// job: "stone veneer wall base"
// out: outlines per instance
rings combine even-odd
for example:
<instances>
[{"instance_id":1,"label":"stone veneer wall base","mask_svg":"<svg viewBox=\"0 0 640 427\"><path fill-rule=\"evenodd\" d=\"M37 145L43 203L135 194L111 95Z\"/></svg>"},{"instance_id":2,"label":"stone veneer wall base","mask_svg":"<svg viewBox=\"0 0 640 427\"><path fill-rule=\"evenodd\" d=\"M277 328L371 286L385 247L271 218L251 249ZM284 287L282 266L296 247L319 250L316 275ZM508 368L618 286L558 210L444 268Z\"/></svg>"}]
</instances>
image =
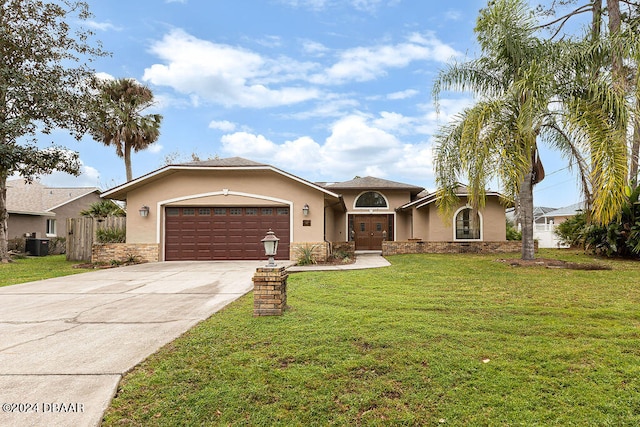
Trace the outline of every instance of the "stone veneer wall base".
<instances>
[{"instance_id":1,"label":"stone veneer wall base","mask_svg":"<svg viewBox=\"0 0 640 427\"><path fill-rule=\"evenodd\" d=\"M142 244L120 243L99 243L92 245L92 255L91 259L92 263L107 263L114 261L127 262L130 258L134 258L139 262L159 262L159 244Z\"/></svg>"},{"instance_id":2,"label":"stone veneer wall base","mask_svg":"<svg viewBox=\"0 0 640 427\"><path fill-rule=\"evenodd\" d=\"M488 253L486 254L521 252L522 241L495 241L491 242L485 241L453 242L435 242L417 241L414 240L410 241L385 241L382 245L382 256L402 254L437 253L443 254L446 253ZM539 243L535 242L535 250L537 251Z\"/></svg>"}]
</instances>

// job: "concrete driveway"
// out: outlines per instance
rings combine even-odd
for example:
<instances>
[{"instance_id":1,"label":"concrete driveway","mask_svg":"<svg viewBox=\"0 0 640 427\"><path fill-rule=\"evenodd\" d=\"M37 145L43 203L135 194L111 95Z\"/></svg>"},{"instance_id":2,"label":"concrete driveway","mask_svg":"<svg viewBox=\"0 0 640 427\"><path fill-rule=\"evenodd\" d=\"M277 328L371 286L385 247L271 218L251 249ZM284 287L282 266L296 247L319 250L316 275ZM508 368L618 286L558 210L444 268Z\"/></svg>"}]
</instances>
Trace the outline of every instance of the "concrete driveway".
<instances>
[{"instance_id":1,"label":"concrete driveway","mask_svg":"<svg viewBox=\"0 0 640 427\"><path fill-rule=\"evenodd\" d=\"M215 312L252 289L252 277L257 267L264 265L264 261L235 262L174 262L146 264L98 271L0 288L0 425L23 426L97 426L115 391L122 375L151 354Z\"/></svg>"}]
</instances>

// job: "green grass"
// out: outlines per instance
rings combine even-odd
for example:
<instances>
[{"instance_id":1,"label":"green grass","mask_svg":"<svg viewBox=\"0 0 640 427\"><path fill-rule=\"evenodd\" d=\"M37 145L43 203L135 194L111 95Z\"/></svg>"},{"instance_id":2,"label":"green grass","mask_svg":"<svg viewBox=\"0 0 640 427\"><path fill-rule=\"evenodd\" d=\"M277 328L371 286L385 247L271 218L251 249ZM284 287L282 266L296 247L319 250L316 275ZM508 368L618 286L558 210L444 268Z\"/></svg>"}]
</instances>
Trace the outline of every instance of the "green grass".
<instances>
[{"instance_id":1,"label":"green grass","mask_svg":"<svg viewBox=\"0 0 640 427\"><path fill-rule=\"evenodd\" d=\"M43 257L31 257L22 259L18 259L11 263L4 264L0 262L0 287L32 281L86 272L86 270L73 268L73 264L78 264L78 262L66 261L66 255L52 255Z\"/></svg>"},{"instance_id":2,"label":"green grass","mask_svg":"<svg viewBox=\"0 0 640 427\"><path fill-rule=\"evenodd\" d=\"M393 265L383 269L337 272L312 272L288 276L288 311L282 317L252 317L252 294L245 296L202 323L142 363L124 378L105 417L104 425L164 425L301 426L318 425L573 426L640 425L640 262L606 261L614 270L592 271L513 267L494 261L498 256L464 255L403 255L389 258ZM544 251L539 255L589 263L592 259L571 252Z\"/></svg>"}]
</instances>

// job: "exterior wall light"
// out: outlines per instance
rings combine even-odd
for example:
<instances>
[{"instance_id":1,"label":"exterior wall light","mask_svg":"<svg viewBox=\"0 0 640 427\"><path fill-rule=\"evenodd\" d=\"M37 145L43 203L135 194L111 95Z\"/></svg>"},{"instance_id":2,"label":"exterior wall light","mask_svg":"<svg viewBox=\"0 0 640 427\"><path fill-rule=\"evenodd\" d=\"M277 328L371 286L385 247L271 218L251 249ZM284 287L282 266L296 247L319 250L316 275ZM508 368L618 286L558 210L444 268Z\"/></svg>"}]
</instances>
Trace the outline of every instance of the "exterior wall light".
<instances>
[{"instance_id":1,"label":"exterior wall light","mask_svg":"<svg viewBox=\"0 0 640 427\"><path fill-rule=\"evenodd\" d=\"M268 263L266 267L275 267L276 265L274 261L274 257L277 253L278 243L280 239L276 237L274 232L270 228L266 236L260 241L264 244L265 254L268 258Z\"/></svg>"},{"instance_id":2,"label":"exterior wall light","mask_svg":"<svg viewBox=\"0 0 640 427\"><path fill-rule=\"evenodd\" d=\"M308 216L309 212L309 208L310 209L308 204L305 204L303 207L302 211L304 216Z\"/></svg>"},{"instance_id":3,"label":"exterior wall light","mask_svg":"<svg viewBox=\"0 0 640 427\"><path fill-rule=\"evenodd\" d=\"M148 216L150 210L148 206L144 205L146 206L142 206L139 210L139 213L142 218L143 216L143 218Z\"/></svg>"}]
</instances>

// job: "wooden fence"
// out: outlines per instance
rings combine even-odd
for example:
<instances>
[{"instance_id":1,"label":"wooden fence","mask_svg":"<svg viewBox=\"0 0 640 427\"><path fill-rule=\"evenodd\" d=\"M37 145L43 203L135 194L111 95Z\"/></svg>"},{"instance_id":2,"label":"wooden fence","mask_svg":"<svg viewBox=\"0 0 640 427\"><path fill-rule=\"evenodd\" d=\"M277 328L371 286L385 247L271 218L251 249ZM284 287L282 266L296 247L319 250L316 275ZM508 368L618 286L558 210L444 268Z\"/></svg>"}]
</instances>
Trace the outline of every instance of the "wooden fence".
<instances>
[{"instance_id":1,"label":"wooden fence","mask_svg":"<svg viewBox=\"0 0 640 427\"><path fill-rule=\"evenodd\" d=\"M76 261L87 261L91 260L92 246L96 238L96 233L98 229L113 228L125 228L126 224L126 217L115 217L99 218L82 217L80 218L67 218L66 256L67 260Z\"/></svg>"}]
</instances>

